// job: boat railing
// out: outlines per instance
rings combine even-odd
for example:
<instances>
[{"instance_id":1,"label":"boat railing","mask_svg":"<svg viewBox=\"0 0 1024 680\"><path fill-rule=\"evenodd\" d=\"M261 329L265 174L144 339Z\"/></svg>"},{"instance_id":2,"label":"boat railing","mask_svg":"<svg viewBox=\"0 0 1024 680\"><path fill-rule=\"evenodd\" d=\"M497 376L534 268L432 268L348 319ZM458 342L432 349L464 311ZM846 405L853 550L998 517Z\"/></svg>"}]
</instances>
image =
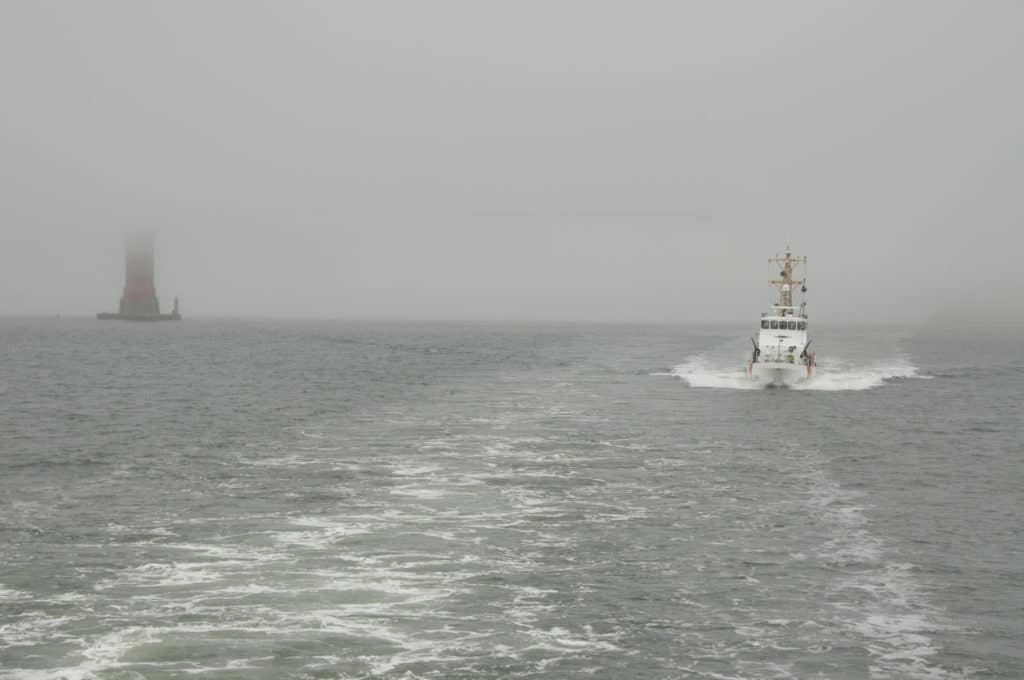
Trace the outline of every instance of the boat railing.
<instances>
[{"instance_id":1,"label":"boat railing","mask_svg":"<svg viewBox=\"0 0 1024 680\"><path fill-rule=\"evenodd\" d=\"M762 318L771 316L778 317L794 317L806 319L808 318L806 311L804 311L799 307L792 307L778 306L772 305L773 312L764 312L761 314Z\"/></svg>"}]
</instances>

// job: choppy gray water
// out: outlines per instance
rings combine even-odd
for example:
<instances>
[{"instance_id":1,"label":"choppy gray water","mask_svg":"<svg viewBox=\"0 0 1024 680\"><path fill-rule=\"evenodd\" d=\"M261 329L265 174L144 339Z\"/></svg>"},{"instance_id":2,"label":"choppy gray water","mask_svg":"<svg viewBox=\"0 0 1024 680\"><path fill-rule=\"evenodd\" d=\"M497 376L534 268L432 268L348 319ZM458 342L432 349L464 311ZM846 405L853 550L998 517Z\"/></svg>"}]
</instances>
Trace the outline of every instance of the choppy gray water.
<instances>
[{"instance_id":1,"label":"choppy gray water","mask_svg":"<svg viewBox=\"0 0 1024 680\"><path fill-rule=\"evenodd\" d=\"M0 678L468 678L1024 678L1024 561L1021 523L1024 360L1019 338L956 339L885 328L818 330L821 380L810 390L744 390L745 328L227 322L199 321L153 325L6 319L0 327Z\"/></svg>"}]
</instances>

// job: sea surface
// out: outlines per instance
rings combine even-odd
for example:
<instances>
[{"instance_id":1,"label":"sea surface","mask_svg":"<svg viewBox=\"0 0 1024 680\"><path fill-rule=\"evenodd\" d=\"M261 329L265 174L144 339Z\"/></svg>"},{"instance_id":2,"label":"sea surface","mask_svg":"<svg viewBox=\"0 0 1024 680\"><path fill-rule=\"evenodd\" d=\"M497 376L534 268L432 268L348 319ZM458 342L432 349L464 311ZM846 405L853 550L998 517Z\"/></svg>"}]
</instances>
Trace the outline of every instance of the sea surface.
<instances>
[{"instance_id":1,"label":"sea surface","mask_svg":"<svg viewBox=\"0 0 1024 680\"><path fill-rule=\"evenodd\" d=\"M891 327L820 327L814 337L821 375L807 389L754 389L743 380L751 327L184 320L163 324L0 318L0 679L266 678L551 678L706 679L1024 678L1024 336Z\"/></svg>"}]
</instances>

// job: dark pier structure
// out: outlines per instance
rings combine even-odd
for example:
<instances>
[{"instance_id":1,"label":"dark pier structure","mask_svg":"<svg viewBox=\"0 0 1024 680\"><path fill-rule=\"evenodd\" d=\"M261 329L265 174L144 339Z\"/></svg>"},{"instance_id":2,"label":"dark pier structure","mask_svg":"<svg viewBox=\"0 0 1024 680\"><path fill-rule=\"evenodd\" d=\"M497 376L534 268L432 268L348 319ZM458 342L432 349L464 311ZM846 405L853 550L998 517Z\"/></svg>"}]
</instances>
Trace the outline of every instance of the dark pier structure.
<instances>
[{"instance_id":1,"label":"dark pier structure","mask_svg":"<svg viewBox=\"0 0 1024 680\"><path fill-rule=\"evenodd\" d=\"M124 289L118 313L98 313L97 318L101 320L157 321L181 320L177 297L170 314L161 314L154 284L154 242L152 234L143 234L130 237L126 245L126 276Z\"/></svg>"}]
</instances>

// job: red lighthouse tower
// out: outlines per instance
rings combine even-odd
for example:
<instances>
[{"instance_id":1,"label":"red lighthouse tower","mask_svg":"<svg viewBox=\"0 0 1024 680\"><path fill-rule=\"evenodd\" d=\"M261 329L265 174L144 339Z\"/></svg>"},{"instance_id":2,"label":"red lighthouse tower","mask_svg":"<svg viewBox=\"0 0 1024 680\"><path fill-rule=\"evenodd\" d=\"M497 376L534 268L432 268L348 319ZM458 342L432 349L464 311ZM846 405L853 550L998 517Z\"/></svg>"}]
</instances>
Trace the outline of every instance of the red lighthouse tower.
<instances>
[{"instance_id":1,"label":"red lighthouse tower","mask_svg":"<svg viewBox=\"0 0 1024 680\"><path fill-rule=\"evenodd\" d=\"M161 314L154 284L154 240L151 233L133 235L126 242L126 271L125 284L118 313L101 313L96 316L100 319L145 320L149 321L168 320L180 320L177 298L171 314Z\"/></svg>"}]
</instances>

